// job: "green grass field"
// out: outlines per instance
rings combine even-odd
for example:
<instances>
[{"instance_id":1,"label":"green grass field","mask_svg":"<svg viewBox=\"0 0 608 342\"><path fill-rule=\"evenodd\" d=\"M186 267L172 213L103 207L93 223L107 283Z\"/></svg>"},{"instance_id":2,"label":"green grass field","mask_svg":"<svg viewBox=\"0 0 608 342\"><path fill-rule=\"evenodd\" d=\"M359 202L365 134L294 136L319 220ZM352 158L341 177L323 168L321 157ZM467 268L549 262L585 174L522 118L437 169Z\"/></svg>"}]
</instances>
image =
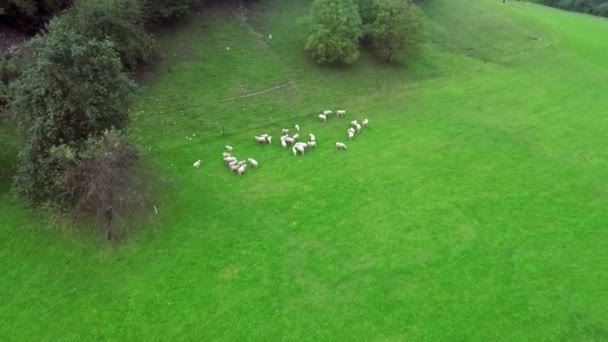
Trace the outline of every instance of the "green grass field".
<instances>
[{"instance_id":1,"label":"green grass field","mask_svg":"<svg viewBox=\"0 0 608 342\"><path fill-rule=\"evenodd\" d=\"M407 63L385 65L366 52L352 69L314 66L302 52L306 31L299 18L307 14L308 1L264 0L250 10L245 24L229 13L215 12L200 16L158 38L164 54L154 78L146 83L134 106L130 136L141 148L158 187L157 214L132 227L126 240L116 247L103 244L102 234L48 224L45 216L31 213L5 195L0 195L1 322L0 340L392 340L545 340L608 341L608 20L513 1L505 5L497 0L428 0L425 9L430 40L418 57ZM318 148L297 159L278 145L279 129L297 124L317 135ZM234 145L236 156L257 158L262 167L239 178L223 167L220 155L225 144ZM334 141L345 140L349 120L368 117L371 125L341 153L335 151ZM320 124L315 116L323 109L347 108L347 117ZM271 147L254 145L253 134L273 133L276 141ZM229 101L222 100L267 89L285 82L285 87L261 95ZM0 154L3 165L14 162L15 141L8 153ZM0 127L1 141L14 139L11 127ZM0 190L8 190L10 173L0 174ZM200 170L191 167L199 157L204 162Z\"/></svg>"}]
</instances>

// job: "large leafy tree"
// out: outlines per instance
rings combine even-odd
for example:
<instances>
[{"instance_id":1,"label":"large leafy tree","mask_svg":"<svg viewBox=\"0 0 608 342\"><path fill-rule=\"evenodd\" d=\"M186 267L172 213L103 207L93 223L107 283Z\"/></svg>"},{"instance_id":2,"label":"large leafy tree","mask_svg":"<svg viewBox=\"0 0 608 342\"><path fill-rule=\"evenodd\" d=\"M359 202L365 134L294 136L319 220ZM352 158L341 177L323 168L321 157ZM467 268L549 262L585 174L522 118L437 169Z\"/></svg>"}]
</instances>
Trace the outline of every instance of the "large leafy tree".
<instances>
[{"instance_id":1,"label":"large leafy tree","mask_svg":"<svg viewBox=\"0 0 608 342\"><path fill-rule=\"evenodd\" d=\"M374 49L386 57L388 63L396 53L401 53L410 54L416 51L424 41L423 15L419 8L415 5L408 1L400 0L374 0L374 19L369 28L369 34Z\"/></svg>"},{"instance_id":2,"label":"large leafy tree","mask_svg":"<svg viewBox=\"0 0 608 342\"><path fill-rule=\"evenodd\" d=\"M64 195L57 185L57 178L63 166L51 155L50 150L55 146L64 145L77 148L89 138L101 135L103 131L112 127L119 129L124 127L128 122L127 105L136 85L124 74L120 60L110 41L93 40L75 33L61 30L56 32L51 30L47 35L34 39L31 46L37 58L34 65L26 71L14 85L14 99L11 106L12 112L28 131L28 140L20 155L20 163L15 183L17 191L34 202L50 201L59 203Z\"/></svg>"},{"instance_id":3,"label":"large leafy tree","mask_svg":"<svg viewBox=\"0 0 608 342\"><path fill-rule=\"evenodd\" d=\"M77 2L74 6L64 14L54 19L50 25L50 29L54 31L62 30L76 32L90 39L99 40L107 39L111 40L125 67L132 70L149 63L154 55L154 42L150 35L144 31L140 0L98 0L94 1L82 0Z\"/></svg>"},{"instance_id":4,"label":"large leafy tree","mask_svg":"<svg viewBox=\"0 0 608 342\"><path fill-rule=\"evenodd\" d=\"M42 28L47 21L54 15L71 4L73 0L0 0L0 21L5 20L17 25L25 31L34 32Z\"/></svg>"},{"instance_id":5,"label":"large leafy tree","mask_svg":"<svg viewBox=\"0 0 608 342\"><path fill-rule=\"evenodd\" d=\"M311 32L309 37L306 43L305 48L318 63L340 63L351 64L359 58L358 41L362 34L361 21L357 8L352 0L315 0L312 5L310 14Z\"/></svg>"}]
</instances>

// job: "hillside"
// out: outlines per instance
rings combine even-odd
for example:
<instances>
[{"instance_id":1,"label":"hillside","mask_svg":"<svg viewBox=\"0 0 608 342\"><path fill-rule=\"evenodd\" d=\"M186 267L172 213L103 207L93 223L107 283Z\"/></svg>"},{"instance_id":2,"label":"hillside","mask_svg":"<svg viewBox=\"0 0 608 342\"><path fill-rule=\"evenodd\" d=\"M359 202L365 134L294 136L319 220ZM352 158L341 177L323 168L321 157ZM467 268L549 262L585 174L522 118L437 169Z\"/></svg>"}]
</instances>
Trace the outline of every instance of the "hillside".
<instances>
[{"instance_id":1,"label":"hillside","mask_svg":"<svg viewBox=\"0 0 608 342\"><path fill-rule=\"evenodd\" d=\"M515 1L506 4L493 0L428 0L424 6L430 41L414 60L386 65L367 53L351 68L317 67L301 51L306 35L301 19L307 12L309 1L263 0L245 13L214 11L197 16L158 38L164 57L134 104L130 136L145 152L146 163L156 176L158 213L131 225L131 233L123 245L109 246L74 227L53 227L43 215L33 215L8 197L9 174L0 174L0 256L3 268L0 337L3 341L109 339L326 340L608 340L608 184L605 176L608 170L608 81L608 20ZM319 147L298 158L278 146L255 146L252 135L267 132L274 134L297 123L317 136ZM254 157L261 167L239 178L223 167L220 156L225 144L232 144L239 158ZM371 125L340 154L333 147L336 140L346 140L347 121L368 117ZM14 163L17 142L11 127L0 127L0 138L11 150L0 153L2 165ZM325 126L315 120L319 110L346 108L348 120L331 119ZM278 86L282 87L257 96L230 99ZM203 159L200 170L190 167L195 159Z\"/></svg>"}]
</instances>

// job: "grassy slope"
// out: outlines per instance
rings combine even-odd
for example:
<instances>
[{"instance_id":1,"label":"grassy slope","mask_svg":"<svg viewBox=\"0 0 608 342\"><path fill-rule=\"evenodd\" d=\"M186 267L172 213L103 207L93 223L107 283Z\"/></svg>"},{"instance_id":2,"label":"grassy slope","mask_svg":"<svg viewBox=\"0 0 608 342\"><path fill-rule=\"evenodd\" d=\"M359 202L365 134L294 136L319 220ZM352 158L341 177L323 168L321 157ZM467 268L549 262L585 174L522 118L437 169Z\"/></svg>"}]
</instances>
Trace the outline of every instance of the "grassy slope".
<instances>
[{"instance_id":1,"label":"grassy slope","mask_svg":"<svg viewBox=\"0 0 608 342\"><path fill-rule=\"evenodd\" d=\"M95 247L96 242L45 229L8 200L0 201L0 256L5 273L0 279L2 339L112 338L337 339L523 339L608 339L607 196L606 112L608 105L607 21L514 2L506 6L492 0L433 0L427 6L432 41L408 68L376 64L369 55L350 70L323 69L310 64L301 53L303 30L292 23L307 11L305 1L267 1L251 15L252 28L274 36L268 45L231 17L215 13L163 38L167 59L158 77L143 92L134 110L133 136L161 175L170 175L154 227L132 235L126 245L113 249ZM261 131L275 132L296 122L318 136L320 148L299 159L276 147L255 147L250 138ZM349 145L349 152L338 154L330 145L345 136L346 121L332 120L326 125L316 123L313 116L325 107L350 109L349 117L370 117L371 127ZM222 168L218 155L225 143L233 144L239 157L254 156L263 167L238 179ZM290 81L294 83L268 94L235 101L220 100ZM204 167L194 171L189 165L200 157ZM222 125L230 131L226 138L220 135Z\"/></svg>"}]
</instances>

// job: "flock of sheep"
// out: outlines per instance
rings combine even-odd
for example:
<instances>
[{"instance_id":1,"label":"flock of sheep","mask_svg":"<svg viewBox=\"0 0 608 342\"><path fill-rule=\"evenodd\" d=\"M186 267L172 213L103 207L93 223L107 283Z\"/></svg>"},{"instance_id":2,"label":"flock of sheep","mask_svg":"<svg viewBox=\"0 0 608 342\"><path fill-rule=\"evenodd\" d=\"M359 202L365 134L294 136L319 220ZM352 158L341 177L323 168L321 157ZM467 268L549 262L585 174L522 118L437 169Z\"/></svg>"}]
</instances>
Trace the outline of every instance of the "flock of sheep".
<instances>
[{"instance_id":1,"label":"flock of sheep","mask_svg":"<svg viewBox=\"0 0 608 342\"><path fill-rule=\"evenodd\" d=\"M292 136L289 135L289 129L282 129L280 139L281 145L285 150L290 144L294 156L300 155L304 155L305 151L310 148L316 148L316 137L312 132L308 136L308 141L298 141L300 128L297 124L294 126L296 133ZM233 172L235 172L239 175L243 175L247 168L247 161L252 168L258 168L258 162L251 158L244 160L240 160L231 154L233 150L232 146L226 145L225 148L226 151L222 153L222 157L226 166ZM347 130L348 139L351 140L367 126L369 122L367 118L360 123L356 120L350 121L350 126ZM264 134L254 136L254 141L259 144L272 144L272 135ZM326 110L317 116L321 122L326 123L328 119L333 113L331 110ZM347 145L342 142L336 142L336 147L339 151L347 149ZM336 110L336 116L342 118L346 114L346 110ZM201 164L201 160L197 160L193 165L194 168L199 168Z\"/></svg>"}]
</instances>

